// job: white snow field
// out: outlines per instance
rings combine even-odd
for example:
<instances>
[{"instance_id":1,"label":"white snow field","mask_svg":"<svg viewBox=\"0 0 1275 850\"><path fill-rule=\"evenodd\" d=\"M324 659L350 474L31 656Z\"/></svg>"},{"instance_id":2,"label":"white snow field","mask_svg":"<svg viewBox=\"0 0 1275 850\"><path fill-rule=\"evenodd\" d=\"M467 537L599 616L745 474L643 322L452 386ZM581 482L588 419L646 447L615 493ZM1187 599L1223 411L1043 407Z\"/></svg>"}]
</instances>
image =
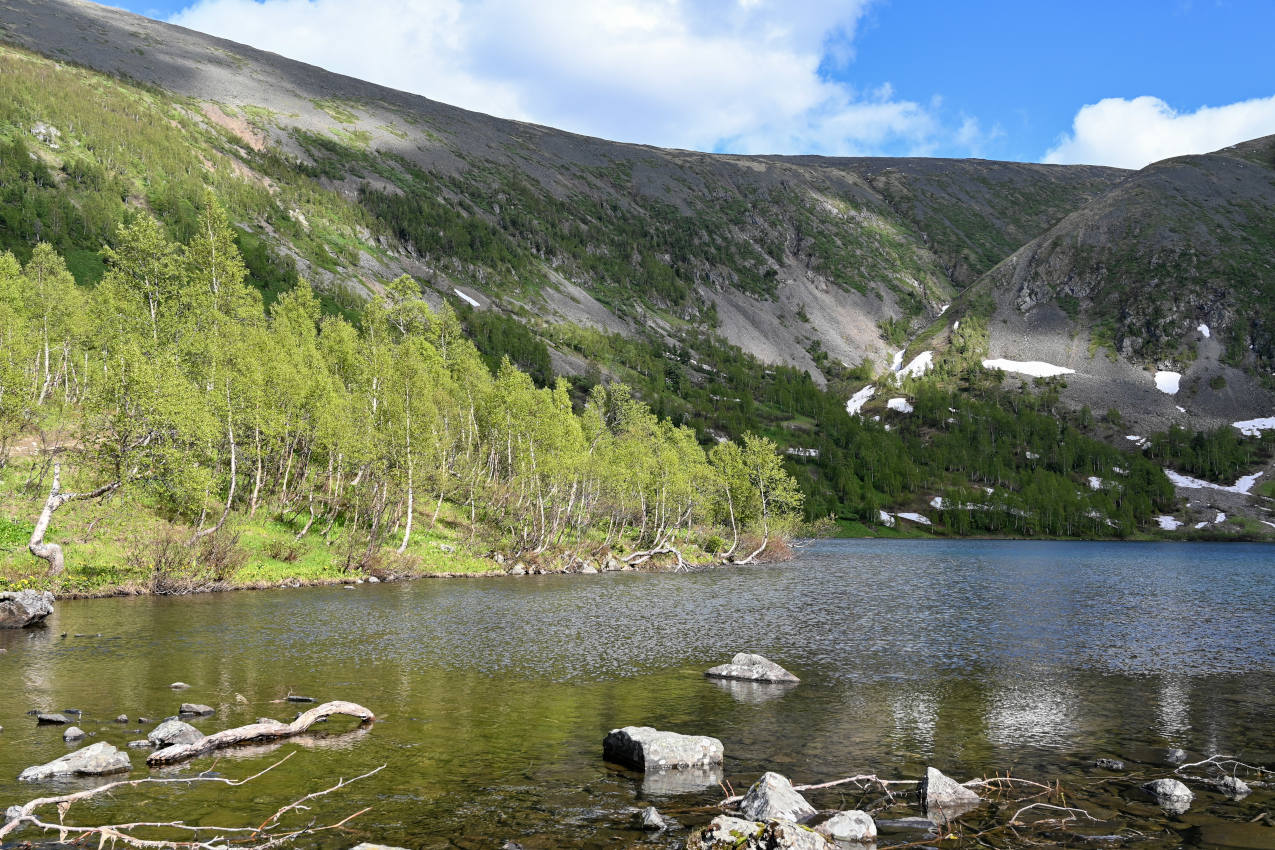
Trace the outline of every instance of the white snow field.
<instances>
[{"instance_id":1,"label":"white snow field","mask_svg":"<svg viewBox=\"0 0 1275 850\"><path fill-rule=\"evenodd\" d=\"M1275 430L1275 417L1260 418L1236 422L1232 423L1232 426L1240 430L1244 436L1260 436L1261 432L1267 430Z\"/></svg>"},{"instance_id":2,"label":"white snow field","mask_svg":"<svg viewBox=\"0 0 1275 850\"><path fill-rule=\"evenodd\" d=\"M471 306L477 308L481 306L479 302L458 288L454 288L454 293Z\"/></svg>"},{"instance_id":3,"label":"white snow field","mask_svg":"<svg viewBox=\"0 0 1275 850\"><path fill-rule=\"evenodd\" d=\"M1156 518L1161 530L1171 531L1175 531L1184 524L1173 517L1163 515Z\"/></svg>"},{"instance_id":4,"label":"white snow field","mask_svg":"<svg viewBox=\"0 0 1275 850\"><path fill-rule=\"evenodd\" d=\"M1178 473L1165 467L1165 474L1175 486L1190 489L1210 489L1244 495L1248 495L1257 481L1264 473L1260 472L1241 477L1234 485L1228 486L1220 485Z\"/></svg>"},{"instance_id":5,"label":"white snow field","mask_svg":"<svg viewBox=\"0 0 1275 850\"><path fill-rule=\"evenodd\" d=\"M903 413L909 413L913 412L913 406L903 397L888 399L887 406L888 409Z\"/></svg>"},{"instance_id":6,"label":"white snow field","mask_svg":"<svg viewBox=\"0 0 1275 850\"><path fill-rule=\"evenodd\" d=\"M868 385L855 393L846 403L846 410L849 415L858 415L866 402L873 397L876 388L872 385Z\"/></svg>"},{"instance_id":7,"label":"white snow field","mask_svg":"<svg viewBox=\"0 0 1275 850\"><path fill-rule=\"evenodd\" d=\"M989 359L982 361L982 365L987 368L1028 375L1034 377L1054 377L1066 374L1074 374L1075 370L1058 366L1041 361L1016 361L1004 359Z\"/></svg>"},{"instance_id":8,"label":"white snow field","mask_svg":"<svg viewBox=\"0 0 1275 850\"><path fill-rule=\"evenodd\" d=\"M1176 395L1180 388L1181 374L1176 372L1168 371L1157 371L1155 374L1155 382L1157 389L1164 393L1171 395Z\"/></svg>"},{"instance_id":9,"label":"white snow field","mask_svg":"<svg viewBox=\"0 0 1275 850\"><path fill-rule=\"evenodd\" d=\"M897 372L902 377L911 377L918 378L924 375L933 365L933 351L925 351L918 355L904 367Z\"/></svg>"}]
</instances>

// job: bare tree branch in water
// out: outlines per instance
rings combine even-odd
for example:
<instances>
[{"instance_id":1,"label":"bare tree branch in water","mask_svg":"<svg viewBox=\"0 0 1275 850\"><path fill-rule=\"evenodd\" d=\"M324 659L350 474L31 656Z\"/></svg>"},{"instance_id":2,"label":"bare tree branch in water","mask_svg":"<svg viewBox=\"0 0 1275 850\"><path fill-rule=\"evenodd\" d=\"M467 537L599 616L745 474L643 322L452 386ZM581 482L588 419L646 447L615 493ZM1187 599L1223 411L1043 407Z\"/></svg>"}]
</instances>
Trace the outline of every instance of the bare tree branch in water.
<instances>
[{"instance_id":1,"label":"bare tree branch in water","mask_svg":"<svg viewBox=\"0 0 1275 850\"><path fill-rule=\"evenodd\" d=\"M46 832L58 832L60 842L80 842L91 836L98 836L100 847L107 842L117 842L139 850L224 850L232 846L238 850L268 850L313 834L339 829L369 810L364 808L331 824L306 826L275 831L282 816L293 811L308 810L307 802L334 792L383 770L386 764L351 779L341 779L326 789L308 794L279 809L258 826L220 826L190 825L181 820L165 821L142 821L94 826L67 824L64 819L74 803L114 792L124 788L152 785L188 785L218 783L231 787L241 786L269 772L291 758L291 753L258 772L243 779L234 780L203 773L193 777L173 778L150 778L120 781L65 795L34 799L16 808L13 818L0 829L0 840L24 826L31 826ZM139 832L165 830L194 834L188 839L142 837ZM47 822L35 814L37 810L54 806L58 814L58 823Z\"/></svg>"}]
</instances>

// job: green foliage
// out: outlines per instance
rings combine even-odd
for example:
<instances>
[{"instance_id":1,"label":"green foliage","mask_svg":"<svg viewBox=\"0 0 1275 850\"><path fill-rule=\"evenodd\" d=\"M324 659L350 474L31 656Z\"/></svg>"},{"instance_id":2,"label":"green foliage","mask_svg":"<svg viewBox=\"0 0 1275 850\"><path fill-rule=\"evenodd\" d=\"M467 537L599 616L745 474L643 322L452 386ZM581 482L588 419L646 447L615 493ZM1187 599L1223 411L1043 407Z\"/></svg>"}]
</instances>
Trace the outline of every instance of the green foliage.
<instances>
[{"instance_id":1,"label":"green foliage","mask_svg":"<svg viewBox=\"0 0 1275 850\"><path fill-rule=\"evenodd\" d=\"M1147 457L1172 466L1175 470L1214 482L1231 484L1275 453L1275 435L1267 432L1256 438L1245 438L1234 428L1228 426L1205 432L1191 432L1175 424L1167 431L1152 435L1146 453Z\"/></svg>"}]
</instances>

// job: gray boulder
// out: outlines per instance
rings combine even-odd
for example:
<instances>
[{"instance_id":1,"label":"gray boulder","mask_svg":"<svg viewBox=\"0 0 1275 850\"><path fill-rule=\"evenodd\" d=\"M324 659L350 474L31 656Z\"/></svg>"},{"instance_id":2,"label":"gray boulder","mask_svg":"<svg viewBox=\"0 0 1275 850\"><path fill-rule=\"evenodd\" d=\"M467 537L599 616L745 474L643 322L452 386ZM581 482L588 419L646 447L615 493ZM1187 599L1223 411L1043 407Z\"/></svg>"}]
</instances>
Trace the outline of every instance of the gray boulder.
<instances>
[{"instance_id":1,"label":"gray boulder","mask_svg":"<svg viewBox=\"0 0 1275 850\"><path fill-rule=\"evenodd\" d=\"M128 715L122 714L116 717L114 722L124 724L128 723Z\"/></svg>"},{"instance_id":2,"label":"gray boulder","mask_svg":"<svg viewBox=\"0 0 1275 850\"><path fill-rule=\"evenodd\" d=\"M833 850L834 845L817 832L796 823L784 820L774 820L764 823L745 820L728 816L718 816L707 826L692 833L686 844L687 850Z\"/></svg>"},{"instance_id":3,"label":"gray boulder","mask_svg":"<svg viewBox=\"0 0 1275 850\"><path fill-rule=\"evenodd\" d=\"M802 821L814 815L816 811L806 799L793 788L789 780L782 775L774 772L766 772L747 792L738 806L742 815L756 821L778 819L790 821Z\"/></svg>"},{"instance_id":4,"label":"gray boulder","mask_svg":"<svg viewBox=\"0 0 1275 850\"><path fill-rule=\"evenodd\" d=\"M654 806L647 806L639 815L638 819L640 827L645 830L657 831L661 831L667 828L666 822Z\"/></svg>"},{"instance_id":5,"label":"gray boulder","mask_svg":"<svg viewBox=\"0 0 1275 850\"><path fill-rule=\"evenodd\" d=\"M406 849L392 846L367 842L364 842L354 846L351 850L404 850Z\"/></svg>"},{"instance_id":6,"label":"gray boulder","mask_svg":"<svg viewBox=\"0 0 1275 850\"><path fill-rule=\"evenodd\" d=\"M762 656L749 653L737 653L730 663L714 667L705 672L706 676L712 678L781 683L797 683L799 679L780 666Z\"/></svg>"},{"instance_id":7,"label":"gray boulder","mask_svg":"<svg viewBox=\"0 0 1275 850\"><path fill-rule=\"evenodd\" d=\"M140 739L127 742L127 748L140 749L152 749L156 746L152 742L147 739Z\"/></svg>"},{"instance_id":8,"label":"gray boulder","mask_svg":"<svg viewBox=\"0 0 1275 850\"><path fill-rule=\"evenodd\" d=\"M875 839L877 835L877 828L874 820L868 813L861 810L840 811L816 827L816 831L829 838L843 841L866 842Z\"/></svg>"},{"instance_id":9,"label":"gray boulder","mask_svg":"<svg viewBox=\"0 0 1275 850\"><path fill-rule=\"evenodd\" d=\"M184 682L180 681L177 681L170 684L169 688L176 690L181 690L188 689L192 686Z\"/></svg>"},{"instance_id":10,"label":"gray boulder","mask_svg":"<svg viewBox=\"0 0 1275 850\"><path fill-rule=\"evenodd\" d=\"M593 575L598 573L597 568L590 562L586 562L580 569L580 574Z\"/></svg>"},{"instance_id":11,"label":"gray boulder","mask_svg":"<svg viewBox=\"0 0 1275 850\"><path fill-rule=\"evenodd\" d=\"M929 766L925 777L919 785L919 795L922 806L927 816L942 815L945 820L963 813L981 804L982 800L977 794L935 768Z\"/></svg>"},{"instance_id":12,"label":"gray boulder","mask_svg":"<svg viewBox=\"0 0 1275 850\"><path fill-rule=\"evenodd\" d=\"M1215 782L1218 789L1229 798L1237 800L1247 796L1251 793L1251 788L1247 783L1237 777L1228 775L1223 777Z\"/></svg>"},{"instance_id":13,"label":"gray boulder","mask_svg":"<svg viewBox=\"0 0 1275 850\"><path fill-rule=\"evenodd\" d=\"M23 628L39 625L53 612L54 595L47 591L23 590L0 592L0 628Z\"/></svg>"},{"instance_id":14,"label":"gray boulder","mask_svg":"<svg viewBox=\"0 0 1275 850\"><path fill-rule=\"evenodd\" d=\"M76 726L71 726L64 731L63 737L65 742L70 742L80 740L84 738L86 734L83 730Z\"/></svg>"},{"instance_id":15,"label":"gray boulder","mask_svg":"<svg viewBox=\"0 0 1275 850\"><path fill-rule=\"evenodd\" d=\"M1140 788L1153 798L1160 807L1170 814L1182 814L1188 810L1194 798L1193 792L1184 784L1176 779L1164 778L1143 784Z\"/></svg>"},{"instance_id":16,"label":"gray boulder","mask_svg":"<svg viewBox=\"0 0 1275 850\"><path fill-rule=\"evenodd\" d=\"M148 734L147 739L154 747L160 748L172 745L182 745L191 744L203 739L205 735L193 726L180 720L171 719L165 721L160 724Z\"/></svg>"},{"instance_id":17,"label":"gray boulder","mask_svg":"<svg viewBox=\"0 0 1275 850\"><path fill-rule=\"evenodd\" d=\"M1171 748L1165 751L1164 759L1166 763L1170 765L1180 765L1186 762L1188 757L1186 751L1180 748Z\"/></svg>"},{"instance_id":18,"label":"gray boulder","mask_svg":"<svg viewBox=\"0 0 1275 850\"><path fill-rule=\"evenodd\" d=\"M179 716L210 716L216 712L212 707L201 704L184 703L180 705Z\"/></svg>"},{"instance_id":19,"label":"gray boulder","mask_svg":"<svg viewBox=\"0 0 1275 850\"><path fill-rule=\"evenodd\" d=\"M19 781L35 781L64 776L94 776L125 772L132 768L128 755L106 742L99 742L66 755L46 764L27 768L18 777Z\"/></svg>"},{"instance_id":20,"label":"gray boulder","mask_svg":"<svg viewBox=\"0 0 1275 850\"><path fill-rule=\"evenodd\" d=\"M629 726L611 731L603 741L603 753L605 760L647 771L682 768L709 767L722 764L723 759L723 745L717 738L658 731L653 728Z\"/></svg>"},{"instance_id":21,"label":"gray boulder","mask_svg":"<svg viewBox=\"0 0 1275 850\"><path fill-rule=\"evenodd\" d=\"M686 850L725 850L725 848L755 848L759 846L755 842L766 828L764 824L724 815L714 818L707 826L693 832L687 841Z\"/></svg>"},{"instance_id":22,"label":"gray boulder","mask_svg":"<svg viewBox=\"0 0 1275 850\"><path fill-rule=\"evenodd\" d=\"M63 714L59 713L38 713L36 716L37 724L42 725L67 725L71 723L70 719Z\"/></svg>"}]
</instances>

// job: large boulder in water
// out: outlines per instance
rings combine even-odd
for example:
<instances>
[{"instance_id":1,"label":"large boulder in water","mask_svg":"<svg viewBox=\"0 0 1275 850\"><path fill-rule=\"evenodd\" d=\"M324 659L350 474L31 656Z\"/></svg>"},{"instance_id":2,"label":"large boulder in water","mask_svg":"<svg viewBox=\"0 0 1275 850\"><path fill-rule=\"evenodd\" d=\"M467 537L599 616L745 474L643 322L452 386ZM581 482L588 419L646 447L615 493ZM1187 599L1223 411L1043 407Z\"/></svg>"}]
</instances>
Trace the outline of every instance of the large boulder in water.
<instances>
[{"instance_id":1,"label":"large boulder in water","mask_svg":"<svg viewBox=\"0 0 1275 850\"><path fill-rule=\"evenodd\" d=\"M94 776L125 772L131 770L131 763L127 755L107 742L99 742L66 755L46 764L27 768L17 777L21 781L36 781L58 777L73 776Z\"/></svg>"},{"instance_id":2,"label":"large boulder in water","mask_svg":"<svg viewBox=\"0 0 1275 850\"><path fill-rule=\"evenodd\" d=\"M783 775L773 772L767 772L751 787L740 802L740 811L743 815L756 821L779 819L790 821L802 821L816 814L814 807L799 793L793 788L791 782Z\"/></svg>"},{"instance_id":3,"label":"large boulder in water","mask_svg":"<svg viewBox=\"0 0 1275 850\"><path fill-rule=\"evenodd\" d=\"M203 739L205 735L197 729L189 724L177 719L170 719L164 721L148 734L147 739L154 747L159 748L175 745L182 745L191 744Z\"/></svg>"},{"instance_id":4,"label":"large boulder in water","mask_svg":"<svg viewBox=\"0 0 1275 850\"><path fill-rule=\"evenodd\" d=\"M829 838L842 841L865 842L874 840L877 835L877 827L871 815L861 810L840 811L827 820L815 827L816 831Z\"/></svg>"},{"instance_id":5,"label":"large boulder in water","mask_svg":"<svg viewBox=\"0 0 1275 850\"><path fill-rule=\"evenodd\" d=\"M648 771L697 767L706 768L721 764L723 760L723 747L721 741L715 738L660 731L650 727L629 726L611 731L603 741L604 758L609 761Z\"/></svg>"},{"instance_id":6,"label":"large boulder in water","mask_svg":"<svg viewBox=\"0 0 1275 850\"><path fill-rule=\"evenodd\" d=\"M919 793L922 806L928 817L942 816L945 821L959 815L981 804L982 800L977 794L933 767L928 767L926 776L919 785Z\"/></svg>"},{"instance_id":7,"label":"large boulder in water","mask_svg":"<svg viewBox=\"0 0 1275 850\"><path fill-rule=\"evenodd\" d=\"M799 679L779 665L760 655L748 653L737 653L730 663L714 667L705 672L705 676L712 678L777 683L798 683Z\"/></svg>"},{"instance_id":8,"label":"large boulder in water","mask_svg":"<svg viewBox=\"0 0 1275 850\"><path fill-rule=\"evenodd\" d=\"M23 628L42 624L45 618L53 612L54 595L47 591L24 590L14 592L10 591L0 592L0 628Z\"/></svg>"},{"instance_id":9,"label":"large boulder in water","mask_svg":"<svg viewBox=\"0 0 1275 850\"><path fill-rule=\"evenodd\" d=\"M1162 809L1171 814L1183 814L1188 810L1194 798L1193 792L1184 784L1176 779L1162 778L1142 785L1141 789L1153 798Z\"/></svg>"}]
</instances>

